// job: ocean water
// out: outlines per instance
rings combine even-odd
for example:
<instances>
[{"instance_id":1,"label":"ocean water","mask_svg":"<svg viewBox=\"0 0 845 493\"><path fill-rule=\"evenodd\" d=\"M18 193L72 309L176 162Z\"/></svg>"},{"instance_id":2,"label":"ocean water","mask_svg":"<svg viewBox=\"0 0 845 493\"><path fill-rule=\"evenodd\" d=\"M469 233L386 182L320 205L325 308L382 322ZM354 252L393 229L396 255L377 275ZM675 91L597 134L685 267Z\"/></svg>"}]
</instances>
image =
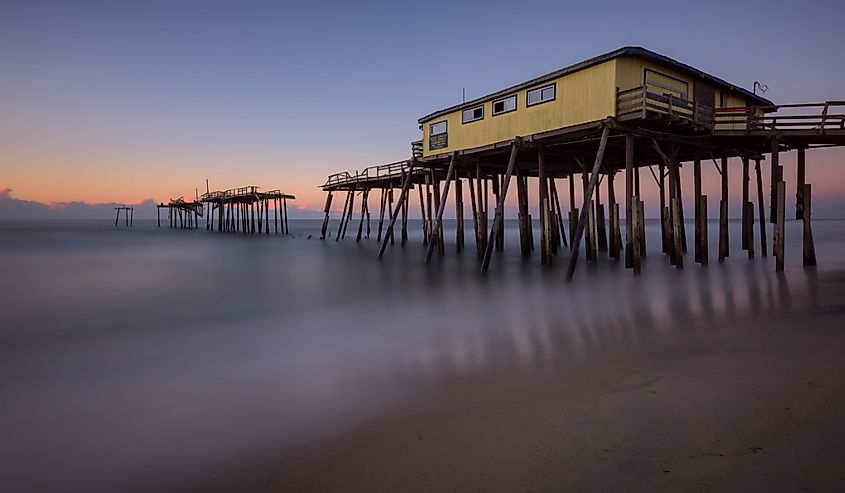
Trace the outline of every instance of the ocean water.
<instances>
[{"instance_id":1,"label":"ocean water","mask_svg":"<svg viewBox=\"0 0 845 493\"><path fill-rule=\"evenodd\" d=\"M678 331L718 330L722 319L788 310L796 292L817 296L820 277L844 271L845 221L814 221L819 268L801 268L801 224L788 222L786 273L776 275L772 257L749 261L739 247L738 222L732 222L731 255L725 265L715 262L717 225L710 224L710 266L703 270L686 255L686 270L676 271L660 253L658 223L648 223L648 255L641 277L603 257L595 266L581 263L571 284L564 279L566 255L558 256L552 269L540 269L538 251L528 261L520 257L514 221L507 224L506 252L495 254L489 275L480 277L472 239L467 233L467 251L456 256L451 223L447 222L447 254L424 265L419 222L412 221L410 242L403 250L398 242L378 261L375 237L355 243L356 221L351 222L346 240L318 240L320 221L291 221L292 236L239 235L155 227L155 221L137 221L131 229L107 221L0 222L0 484L3 491L171 491L185 489L233 469L283 455L288 450L343 431L403 403L419 399L445 379L487 370L539 365L555 359L584 359L609 348L636 348L644 339L670 337ZM691 249L692 226L687 224Z\"/></svg>"}]
</instances>

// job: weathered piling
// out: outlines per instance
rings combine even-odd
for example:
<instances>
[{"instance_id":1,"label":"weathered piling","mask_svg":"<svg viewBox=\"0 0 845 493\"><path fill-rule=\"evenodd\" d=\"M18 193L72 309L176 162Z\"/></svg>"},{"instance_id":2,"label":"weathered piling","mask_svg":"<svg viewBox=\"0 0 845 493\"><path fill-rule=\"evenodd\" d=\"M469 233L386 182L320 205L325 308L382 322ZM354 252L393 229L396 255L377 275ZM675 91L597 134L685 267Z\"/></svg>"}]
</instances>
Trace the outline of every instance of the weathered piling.
<instances>
[{"instance_id":1,"label":"weathered piling","mask_svg":"<svg viewBox=\"0 0 845 493\"><path fill-rule=\"evenodd\" d=\"M804 184L801 197L802 201L803 242L803 266L813 266L817 265L816 255L811 225L811 217L812 213L811 204L811 184Z\"/></svg>"}]
</instances>

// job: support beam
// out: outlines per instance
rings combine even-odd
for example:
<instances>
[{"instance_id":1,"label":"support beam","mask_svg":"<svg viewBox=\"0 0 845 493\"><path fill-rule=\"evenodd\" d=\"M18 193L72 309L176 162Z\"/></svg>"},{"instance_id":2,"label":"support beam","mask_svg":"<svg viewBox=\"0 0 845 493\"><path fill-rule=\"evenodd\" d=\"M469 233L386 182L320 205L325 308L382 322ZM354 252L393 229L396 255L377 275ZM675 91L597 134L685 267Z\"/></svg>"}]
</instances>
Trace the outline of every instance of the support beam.
<instances>
[{"instance_id":1,"label":"support beam","mask_svg":"<svg viewBox=\"0 0 845 493\"><path fill-rule=\"evenodd\" d=\"M621 242L620 238L618 210L618 204L616 203L614 182L615 172L611 170L607 175L608 204L610 220L609 229L609 257L618 261Z\"/></svg>"},{"instance_id":2,"label":"support beam","mask_svg":"<svg viewBox=\"0 0 845 493\"><path fill-rule=\"evenodd\" d=\"M803 240L803 263L804 267L817 265L817 263L811 226L811 219L812 215L811 208L811 184L804 184L802 194L802 200Z\"/></svg>"},{"instance_id":3,"label":"support beam","mask_svg":"<svg viewBox=\"0 0 845 493\"><path fill-rule=\"evenodd\" d=\"M478 208L477 202L476 200L475 185L471 172L467 172L467 176L468 180L467 181L470 195L471 209L473 221L474 241L477 253L477 257L481 258L483 254L483 250L481 247L479 223Z\"/></svg>"},{"instance_id":4,"label":"support beam","mask_svg":"<svg viewBox=\"0 0 845 493\"><path fill-rule=\"evenodd\" d=\"M719 263L724 262L725 258L729 256L728 218L728 161L727 157L721 157L721 191L720 212L719 225L720 223L719 234Z\"/></svg>"},{"instance_id":5,"label":"support beam","mask_svg":"<svg viewBox=\"0 0 845 493\"><path fill-rule=\"evenodd\" d=\"M513 173L518 149L518 139L515 139L511 147L511 152L502 188L502 192L498 198L494 219L487 242L484 256L482 262L481 273L485 275L488 269L499 231L500 225L503 224L504 217L504 204L511 177Z\"/></svg>"},{"instance_id":6,"label":"support beam","mask_svg":"<svg viewBox=\"0 0 845 493\"><path fill-rule=\"evenodd\" d=\"M382 187L380 190L380 198L379 215L377 229L377 241L380 242L382 238L383 226L385 209L386 205L386 197L385 188Z\"/></svg>"},{"instance_id":7,"label":"support beam","mask_svg":"<svg viewBox=\"0 0 845 493\"><path fill-rule=\"evenodd\" d=\"M781 181L777 183L777 215L775 228L776 236L774 243L775 248L776 266L776 272L781 272L784 270L785 232L785 212L784 208L785 200L785 182Z\"/></svg>"},{"instance_id":8,"label":"support beam","mask_svg":"<svg viewBox=\"0 0 845 493\"><path fill-rule=\"evenodd\" d=\"M552 243L549 212L549 194L548 183L546 173L545 154L542 148L538 152L538 209L540 216L540 249L541 265L548 265L551 263L552 251Z\"/></svg>"},{"instance_id":9,"label":"support beam","mask_svg":"<svg viewBox=\"0 0 845 493\"><path fill-rule=\"evenodd\" d=\"M565 230L560 202L555 182L553 177L549 177L549 183L552 196L554 200L556 215L556 224L560 237L560 241L564 246L568 246L567 238ZM559 243L557 240L556 243L559 247ZM555 253L557 253L557 249L556 247Z\"/></svg>"},{"instance_id":10,"label":"support beam","mask_svg":"<svg viewBox=\"0 0 845 493\"><path fill-rule=\"evenodd\" d=\"M442 232L442 220L452 180L454 175L456 160L456 155L454 152L451 157L449 166L446 178L442 198L438 192L436 196L439 200L437 214L433 230L430 235L425 258L426 263L429 263L435 246L440 247L443 241ZM439 184L436 184L436 190L439 190Z\"/></svg>"},{"instance_id":11,"label":"support beam","mask_svg":"<svg viewBox=\"0 0 845 493\"><path fill-rule=\"evenodd\" d=\"M572 280L575 268L577 262L578 252L586 224L587 216L587 211L590 206L593 191L598 181L598 173L601 167L602 162L611 126L605 125L602 134L595 160L589 184L585 193L583 208L580 215L575 235L572 239L572 243L567 273L567 279Z\"/></svg>"},{"instance_id":12,"label":"support beam","mask_svg":"<svg viewBox=\"0 0 845 493\"><path fill-rule=\"evenodd\" d=\"M626 182L625 197L626 227L625 268L633 268L634 240L634 220L635 212L633 206L633 175L634 143L634 136L630 134L626 134L625 139L625 178Z\"/></svg>"},{"instance_id":13,"label":"support beam","mask_svg":"<svg viewBox=\"0 0 845 493\"><path fill-rule=\"evenodd\" d=\"M797 173L796 194L795 219L798 220L803 219L804 202L803 197L806 181L806 175L805 171L806 161L806 150L803 146L797 148Z\"/></svg>"},{"instance_id":14,"label":"support beam","mask_svg":"<svg viewBox=\"0 0 845 493\"><path fill-rule=\"evenodd\" d=\"M398 205L392 212L387 231L381 245L379 252L379 258L382 258L383 255L390 237L393 235L393 228L397 217L400 211L400 207ZM406 198L411 184L415 162L413 159L409 166L407 174L404 181L400 197L400 202Z\"/></svg>"},{"instance_id":15,"label":"support beam","mask_svg":"<svg viewBox=\"0 0 845 493\"><path fill-rule=\"evenodd\" d=\"M365 222L367 210L367 201L368 197L369 189L365 189L362 194L361 208L360 217L356 239L356 243L360 241L363 235L363 227Z\"/></svg>"},{"instance_id":16,"label":"support beam","mask_svg":"<svg viewBox=\"0 0 845 493\"><path fill-rule=\"evenodd\" d=\"M522 256L526 257L530 256L531 247L529 242L528 219L528 205L526 179L522 174L519 168L515 168L518 204L518 229L520 241L520 251Z\"/></svg>"},{"instance_id":17,"label":"support beam","mask_svg":"<svg viewBox=\"0 0 845 493\"><path fill-rule=\"evenodd\" d=\"M630 196L633 210L631 211L633 224L632 227L632 246L631 255L632 261L631 265L635 275L639 275L641 272L641 246L642 242L640 237L642 233L642 229L640 223L642 216L641 210L643 206L637 195Z\"/></svg>"},{"instance_id":18,"label":"support beam","mask_svg":"<svg viewBox=\"0 0 845 493\"><path fill-rule=\"evenodd\" d=\"M741 250L747 250L749 237L748 232L748 222L749 220L747 204L749 200L749 162L748 158L744 157L742 159L742 189L741 208L742 206L741 223L742 232L741 239Z\"/></svg>"},{"instance_id":19,"label":"support beam","mask_svg":"<svg viewBox=\"0 0 845 493\"><path fill-rule=\"evenodd\" d=\"M702 224L701 217L702 192L701 185L701 161L697 159L693 162L694 185L694 218L695 222L694 233L694 261L701 264L702 240L702 226L706 227L706 223Z\"/></svg>"},{"instance_id":20,"label":"support beam","mask_svg":"<svg viewBox=\"0 0 845 493\"><path fill-rule=\"evenodd\" d=\"M455 182L455 202L456 224L456 250L458 254L463 250L465 245L464 224L463 187L462 181L457 172L456 171L454 180Z\"/></svg>"},{"instance_id":21,"label":"support beam","mask_svg":"<svg viewBox=\"0 0 845 493\"><path fill-rule=\"evenodd\" d=\"M700 198L699 212L700 232L700 256L699 261L702 266L708 265L709 261L708 227L708 215L707 196L703 194Z\"/></svg>"},{"instance_id":22,"label":"support beam","mask_svg":"<svg viewBox=\"0 0 845 493\"><path fill-rule=\"evenodd\" d=\"M759 220L759 230L761 246L761 257L767 257L767 238L765 210L762 176L760 160L758 158L755 162L756 180L757 188Z\"/></svg>"},{"instance_id":23,"label":"support beam","mask_svg":"<svg viewBox=\"0 0 845 493\"><path fill-rule=\"evenodd\" d=\"M777 185L782 179L782 171L779 162L779 143L776 136L771 138L771 156L770 185L771 189L770 200L770 220L772 224L776 223L777 217L777 209L778 205L777 200Z\"/></svg>"},{"instance_id":24,"label":"support beam","mask_svg":"<svg viewBox=\"0 0 845 493\"><path fill-rule=\"evenodd\" d=\"M608 247L607 217L606 217L604 205L601 199L601 187L599 182L595 189L595 207L596 215L597 237L597 243L598 251L603 252L608 252Z\"/></svg>"}]
</instances>

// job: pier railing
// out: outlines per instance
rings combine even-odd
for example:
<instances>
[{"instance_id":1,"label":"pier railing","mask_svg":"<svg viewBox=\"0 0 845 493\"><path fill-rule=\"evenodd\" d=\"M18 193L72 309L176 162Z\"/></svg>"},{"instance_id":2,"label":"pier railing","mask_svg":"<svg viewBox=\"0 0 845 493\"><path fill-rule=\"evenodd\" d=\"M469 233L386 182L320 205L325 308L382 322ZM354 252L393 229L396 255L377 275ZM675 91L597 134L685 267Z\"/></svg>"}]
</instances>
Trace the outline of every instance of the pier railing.
<instances>
[{"instance_id":1,"label":"pier railing","mask_svg":"<svg viewBox=\"0 0 845 493\"><path fill-rule=\"evenodd\" d=\"M672 95L652 93L645 85L617 92L616 115L619 120L645 119L651 114L659 114L675 118L713 131L764 131L809 130L822 134L831 130L845 130L845 101L828 101L820 103L791 104L763 107L740 107L714 108Z\"/></svg>"},{"instance_id":2,"label":"pier railing","mask_svg":"<svg viewBox=\"0 0 845 493\"><path fill-rule=\"evenodd\" d=\"M387 184L393 180L400 180L410 168L410 160L404 160L396 162L372 166L366 168L361 171L355 171L351 173L346 171L330 175L322 188L326 189L329 188L346 187L361 184L367 184L382 183Z\"/></svg>"},{"instance_id":3,"label":"pier railing","mask_svg":"<svg viewBox=\"0 0 845 493\"><path fill-rule=\"evenodd\" d=\"M669 94L660 94L649 91L645 85L617 92L616 111L617 118L621 120L644 119L650 114L661 114L707 128L712 128L714 123L714 109L705 105Z\"/></svg>"},{"instance_id":4,"label":"pier railing","mask_svg":"<svg viewBox=\"0 0 845 493\"><path fill-rule=\"evenodd\" d=\"M845 101L828 101L821 103L809 103L780 105L755 109L743 107L723 108L717 109L715 113L715 130L720 131L724 130L764 131L810 130L822 135L831 130L845 130ZM769 111L764 114L759 110Z\"/></svg>"}]
</instances>

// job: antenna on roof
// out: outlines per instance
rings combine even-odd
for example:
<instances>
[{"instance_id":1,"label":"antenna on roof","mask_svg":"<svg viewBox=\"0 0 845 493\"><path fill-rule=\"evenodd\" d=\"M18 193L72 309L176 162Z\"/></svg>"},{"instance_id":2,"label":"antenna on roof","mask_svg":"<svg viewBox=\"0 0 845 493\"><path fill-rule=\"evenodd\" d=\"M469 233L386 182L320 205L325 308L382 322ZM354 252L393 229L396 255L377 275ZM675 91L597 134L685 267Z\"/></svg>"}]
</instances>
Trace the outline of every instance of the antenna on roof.
<instances>
[{"instance_id":1,"label":"antenna on roof","mask_svg":"<svg viewBox=\"0 0 845 493\"><path fill-rule=\"evenodd\" d=\"M758 81L754 81L753 90L753 92L756 96L757 92L757 89L760 89L761 93L764 93L768 91L768 86L764 84L762 84Z\"/></svg>"},{"instance_id":2,"label":"antenna on roof","mask_svg":"<svg viewBox=\"0 0 845 493\"><path fill-rule=\"evenodd\" d=\"M462 87L462 103L465 103L466 101L466 94L465 87L466 86Z\"/></svg>"}]
</instances>

